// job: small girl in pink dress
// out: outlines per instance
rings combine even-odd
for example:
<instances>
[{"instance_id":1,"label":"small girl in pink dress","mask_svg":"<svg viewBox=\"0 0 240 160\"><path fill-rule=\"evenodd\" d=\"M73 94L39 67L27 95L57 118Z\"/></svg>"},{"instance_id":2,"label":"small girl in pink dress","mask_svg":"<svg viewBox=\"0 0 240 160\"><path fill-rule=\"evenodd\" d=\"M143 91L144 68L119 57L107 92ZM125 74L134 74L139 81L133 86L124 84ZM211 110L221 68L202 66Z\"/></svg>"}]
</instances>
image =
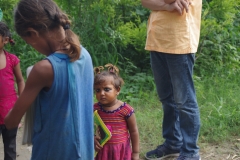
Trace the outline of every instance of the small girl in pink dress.
<instances>
[{"instance_id":1,"label":"small girl in pink dress","mask_svg":"<svg viewBox=\"0 0 240 160\"><path fill-rule=\"evenodd\" d=\"M98 152L94 160L139 160L139 136L134 110L130 105L117 99L118 94L119 95L121 87L123 84L123 79L118 75L119 69L111 64L108 64L104 67L108 67L108 71L100 71L105 68L101 66L94 69L95 72L94 87L95 92L98 103L94 103L94 111L97 110L101 118L107 127L111 128L111 132L112 136L103 147L99 143L100 137L96 136L94 138L94 142L95 150Z\"/></svg>"},{"instance_id":2,"label":"small girl in pink dress","mask_svg":"<svg viewBox=\"0 0 240 160\"><path fill-rule=\"evenodd\" d=\"M4 159L15 160L16 158L16 142L17 128L11 130L7 130L4 123L4 119L8 112L11 110L15 103L17 99L17 94L14 86L15 82L14 78L16 78L16 82L18 89L18 94L19 96L22 92L25 85L24 81L20 67L20 63L18 58L13 54L8 53L4 48L4 47L9 41L12 46L15 42L11 39L11 35L7 26L2 22L0 22L0 134L2 135L4 146Z\"/></svg>"}]
</instances>

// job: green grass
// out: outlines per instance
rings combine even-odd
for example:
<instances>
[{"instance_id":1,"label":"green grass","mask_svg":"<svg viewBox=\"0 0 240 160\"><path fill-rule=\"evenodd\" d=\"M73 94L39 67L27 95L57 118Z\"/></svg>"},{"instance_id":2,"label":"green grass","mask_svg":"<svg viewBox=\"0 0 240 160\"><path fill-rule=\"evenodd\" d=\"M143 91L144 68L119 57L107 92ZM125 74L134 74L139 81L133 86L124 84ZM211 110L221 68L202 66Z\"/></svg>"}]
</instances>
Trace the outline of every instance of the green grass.
<instances>
[{"instance_id":1,"label":"green grass","mask_svg":"<svg viewBox=\"0 0 240 160\"><path fill-rule=\"evenodd\" d=\"M143 101L141 101L137 104L132 105L134 106L134 107L137 119L138 127L140 135L140 148L141 152L140 156L143 157L145 153L151 149L155 148L158 145L163 142L161 127L162 129L162 110L160 102L156 101L158 98L156 94L152 93L148 95L152 97Z\"/></svg>"},{"instance_id":2,"label":"green grass","mask_svg":"<svg viewBox=\"0 0 240 160\"><path fill-rule=\"evenodd\" d=\"M234 137L239 136L240 126L240 86L239 84L240 74L238 73L230 74L221 74L218 76L208 78L206 77L194 77L195 85L201 117L201 129L199 137L199 143L220 143L229 140ZM135 109L140 136L141 158L148 151L154 148L163 142L162 133L162 108L157 96L156 91L152 85L151 87L152 82L149 81L149 75L148 78L148 82L144 82L141 78L140 86L146 86L150 85L149 90L144 92L144 90L139 91L138 88L135 88L135 100L129 102ZM128 82L126 82L126 88L129 88ZM123 94L127 94L126 90ZM135 76L135 80L137 79Z\"/></svg>"},{"instance_id":3,"label":"green grass","mask_svg":"<svg viewBox=\"0 0 240 160\"><path fill-rule=\"evenodd\" d=\"M239 82L240 77L238 72L234 74L230 74L220 75L216 77L207 78L203 80L197 80L196 87L198 95L198 99L201 115L202 126L201 130L200 141L217 142L225 140L230 140L231 137L239 135L240 125L240 89Z\"/></svg>"}]
</instances>

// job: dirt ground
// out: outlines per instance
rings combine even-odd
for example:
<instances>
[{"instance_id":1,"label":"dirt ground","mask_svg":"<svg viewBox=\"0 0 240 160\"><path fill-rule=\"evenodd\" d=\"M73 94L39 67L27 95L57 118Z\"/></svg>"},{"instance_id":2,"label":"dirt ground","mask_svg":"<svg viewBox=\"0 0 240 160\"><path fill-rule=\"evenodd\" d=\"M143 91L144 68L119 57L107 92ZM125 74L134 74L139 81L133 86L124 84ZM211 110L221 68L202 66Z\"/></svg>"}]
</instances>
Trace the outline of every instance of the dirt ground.
<instances>
[{"instance_id":1,"label":"dirt ground","mask_svg":"<svg viewBox=\"0 0 240 160\"><path fill-rule=\"evenodd\" d=\"M234 139L230 142L223 143L219 144L213 144L201 143L199 144L200 148L201 148L200 153L202 160L240 160L240 137ZM22 140L23 126L18 130L17 143L17 160L29 160L31 155L31 146L23 145L22 144ZM3 148L2 140L0 140L0 160L2 160L4 159ZM173 160L176 158L168 158L164 160ZM141 160L145 159L142 156Z\"/></svg>"},{"instance_id":2,"label":"dirt ground","mask_svg":"<svg viewBox=\"0 0 240 160\"><path fill-rule=\"evenodd\" d=\"M23 126L19 128L17 136L17 160L30 160L31 152L31 146L23 145L22 144L22 140ZM4 160L4 151L3 147L2 138L0 138L0 160Z\"/></svg>"},{"instance_id":3,"label":"dirt ground","mask_svg":"<svg viewBox=\"0 0 240 160\"><path fill-rule=\"evenodd\" d=\"M240 139L236 139L231 142L227 142L219 144L199 143L200 148L200 152L201 158L203 160L240 160ZM167 158L169 159L164 159L167 160L174 160L174 158Z\"/></svg>"}]
</instances>

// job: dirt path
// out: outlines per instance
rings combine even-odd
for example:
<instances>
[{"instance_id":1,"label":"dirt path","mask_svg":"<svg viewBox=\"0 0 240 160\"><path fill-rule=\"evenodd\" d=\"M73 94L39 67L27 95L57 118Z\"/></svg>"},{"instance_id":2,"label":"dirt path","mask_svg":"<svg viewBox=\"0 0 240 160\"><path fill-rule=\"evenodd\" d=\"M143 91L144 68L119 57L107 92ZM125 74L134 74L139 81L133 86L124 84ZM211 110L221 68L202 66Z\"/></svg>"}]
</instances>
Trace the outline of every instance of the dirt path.
<instances>
[{"instance_id":1,"label":"dirt path","mask_svg":"<svg viewBox=\"0 0 240 160\"><path fill-rule=\"evenodd\" d=\"M240 136L239 138L235 138L230 142L223 143L219 144L215 144L201 143L199 145L201 149L200 154L202 158L202 160L240 160ZM21 144L22 140L23 126L18 130L17 143L17 160L29 160L31 155L31 147L24 145ZM0 140L0 160L3 160L3 147L2 140ZM164 159L167 160L173 160L176 158L167 158L169 159ZM143 160L143 157L140 159Z\"/></svg>"},{"instance_id":2,"label":"dirt path","mask_svg":"<svg viewBox=\"0 0 240 160\"><path fill-rule=\"evenodd\" d=\"M203 160L240 160L240 139L236 139L231 142L227 142L219 144L199 143L200 148L200 152L201 158ZM169 159L164 159L167 160L174 160L174 158L167 158Z\"/></svg>"},{"instance_id":3,"label":"dirt path","mask_svg":"<svg viewBox=\"0 0 240 160\"><path fill-rule=\"evenodd\" d=\"M22 139L23 127L22 127L18 130L17 139L17 160L29 160L31 155L31 147L30 147L26 145L22 145ZM3 147L2 138L0 140L0 160L4 160L4 153L3 149L4 151Z\"/></svg>"}]
</instances>

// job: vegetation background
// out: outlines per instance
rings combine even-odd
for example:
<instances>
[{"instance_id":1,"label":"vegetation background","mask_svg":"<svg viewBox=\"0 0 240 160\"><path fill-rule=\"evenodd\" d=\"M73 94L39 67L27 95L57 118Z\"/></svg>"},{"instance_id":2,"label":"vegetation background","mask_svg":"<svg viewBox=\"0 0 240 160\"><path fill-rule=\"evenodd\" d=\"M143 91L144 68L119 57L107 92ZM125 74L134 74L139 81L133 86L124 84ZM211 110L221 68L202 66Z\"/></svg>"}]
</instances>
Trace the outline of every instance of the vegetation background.
<instances>
[{"instance_id":1,"label":"vegetation background","mask_svg":"<svg viewBox=\"0 0 240 160\"><path fill-rule=\"evenodd\" d=\"M70 17L73 23L72 28L80 37L81 43L90 53L92 57L94 66L99 66L108 63L112 63L119 66L121 75L125 81L125 85L122 90L119 98L131 104L135 109L140 133L141 143L141 157L148 150L153 148L162 142L161 133L161 129L162 109L156 93L155 85L150 67L149 54L144 48L145 43L147 22L150 11L142 7L140 0L54 0ZM202 125L199 140L200 143L212 143L216 144L224 142L230 142L240 138L240 0L203 0L201 31L201 37L198 51L196 54L196 62L194 72L194 78L198 101L201 114L201 123ZM21 66L24 76L27 68L45 57L38 53L21 39L14 30L13 17L13 9L19 0L0 0L0 7L3 12L3 21L7 23L11 30L16 43L13 47L7 46L7 50L17 55L21 60ZM239 142L234 146L240 155L240 146Z\"/></svg>"}]
</instances>

